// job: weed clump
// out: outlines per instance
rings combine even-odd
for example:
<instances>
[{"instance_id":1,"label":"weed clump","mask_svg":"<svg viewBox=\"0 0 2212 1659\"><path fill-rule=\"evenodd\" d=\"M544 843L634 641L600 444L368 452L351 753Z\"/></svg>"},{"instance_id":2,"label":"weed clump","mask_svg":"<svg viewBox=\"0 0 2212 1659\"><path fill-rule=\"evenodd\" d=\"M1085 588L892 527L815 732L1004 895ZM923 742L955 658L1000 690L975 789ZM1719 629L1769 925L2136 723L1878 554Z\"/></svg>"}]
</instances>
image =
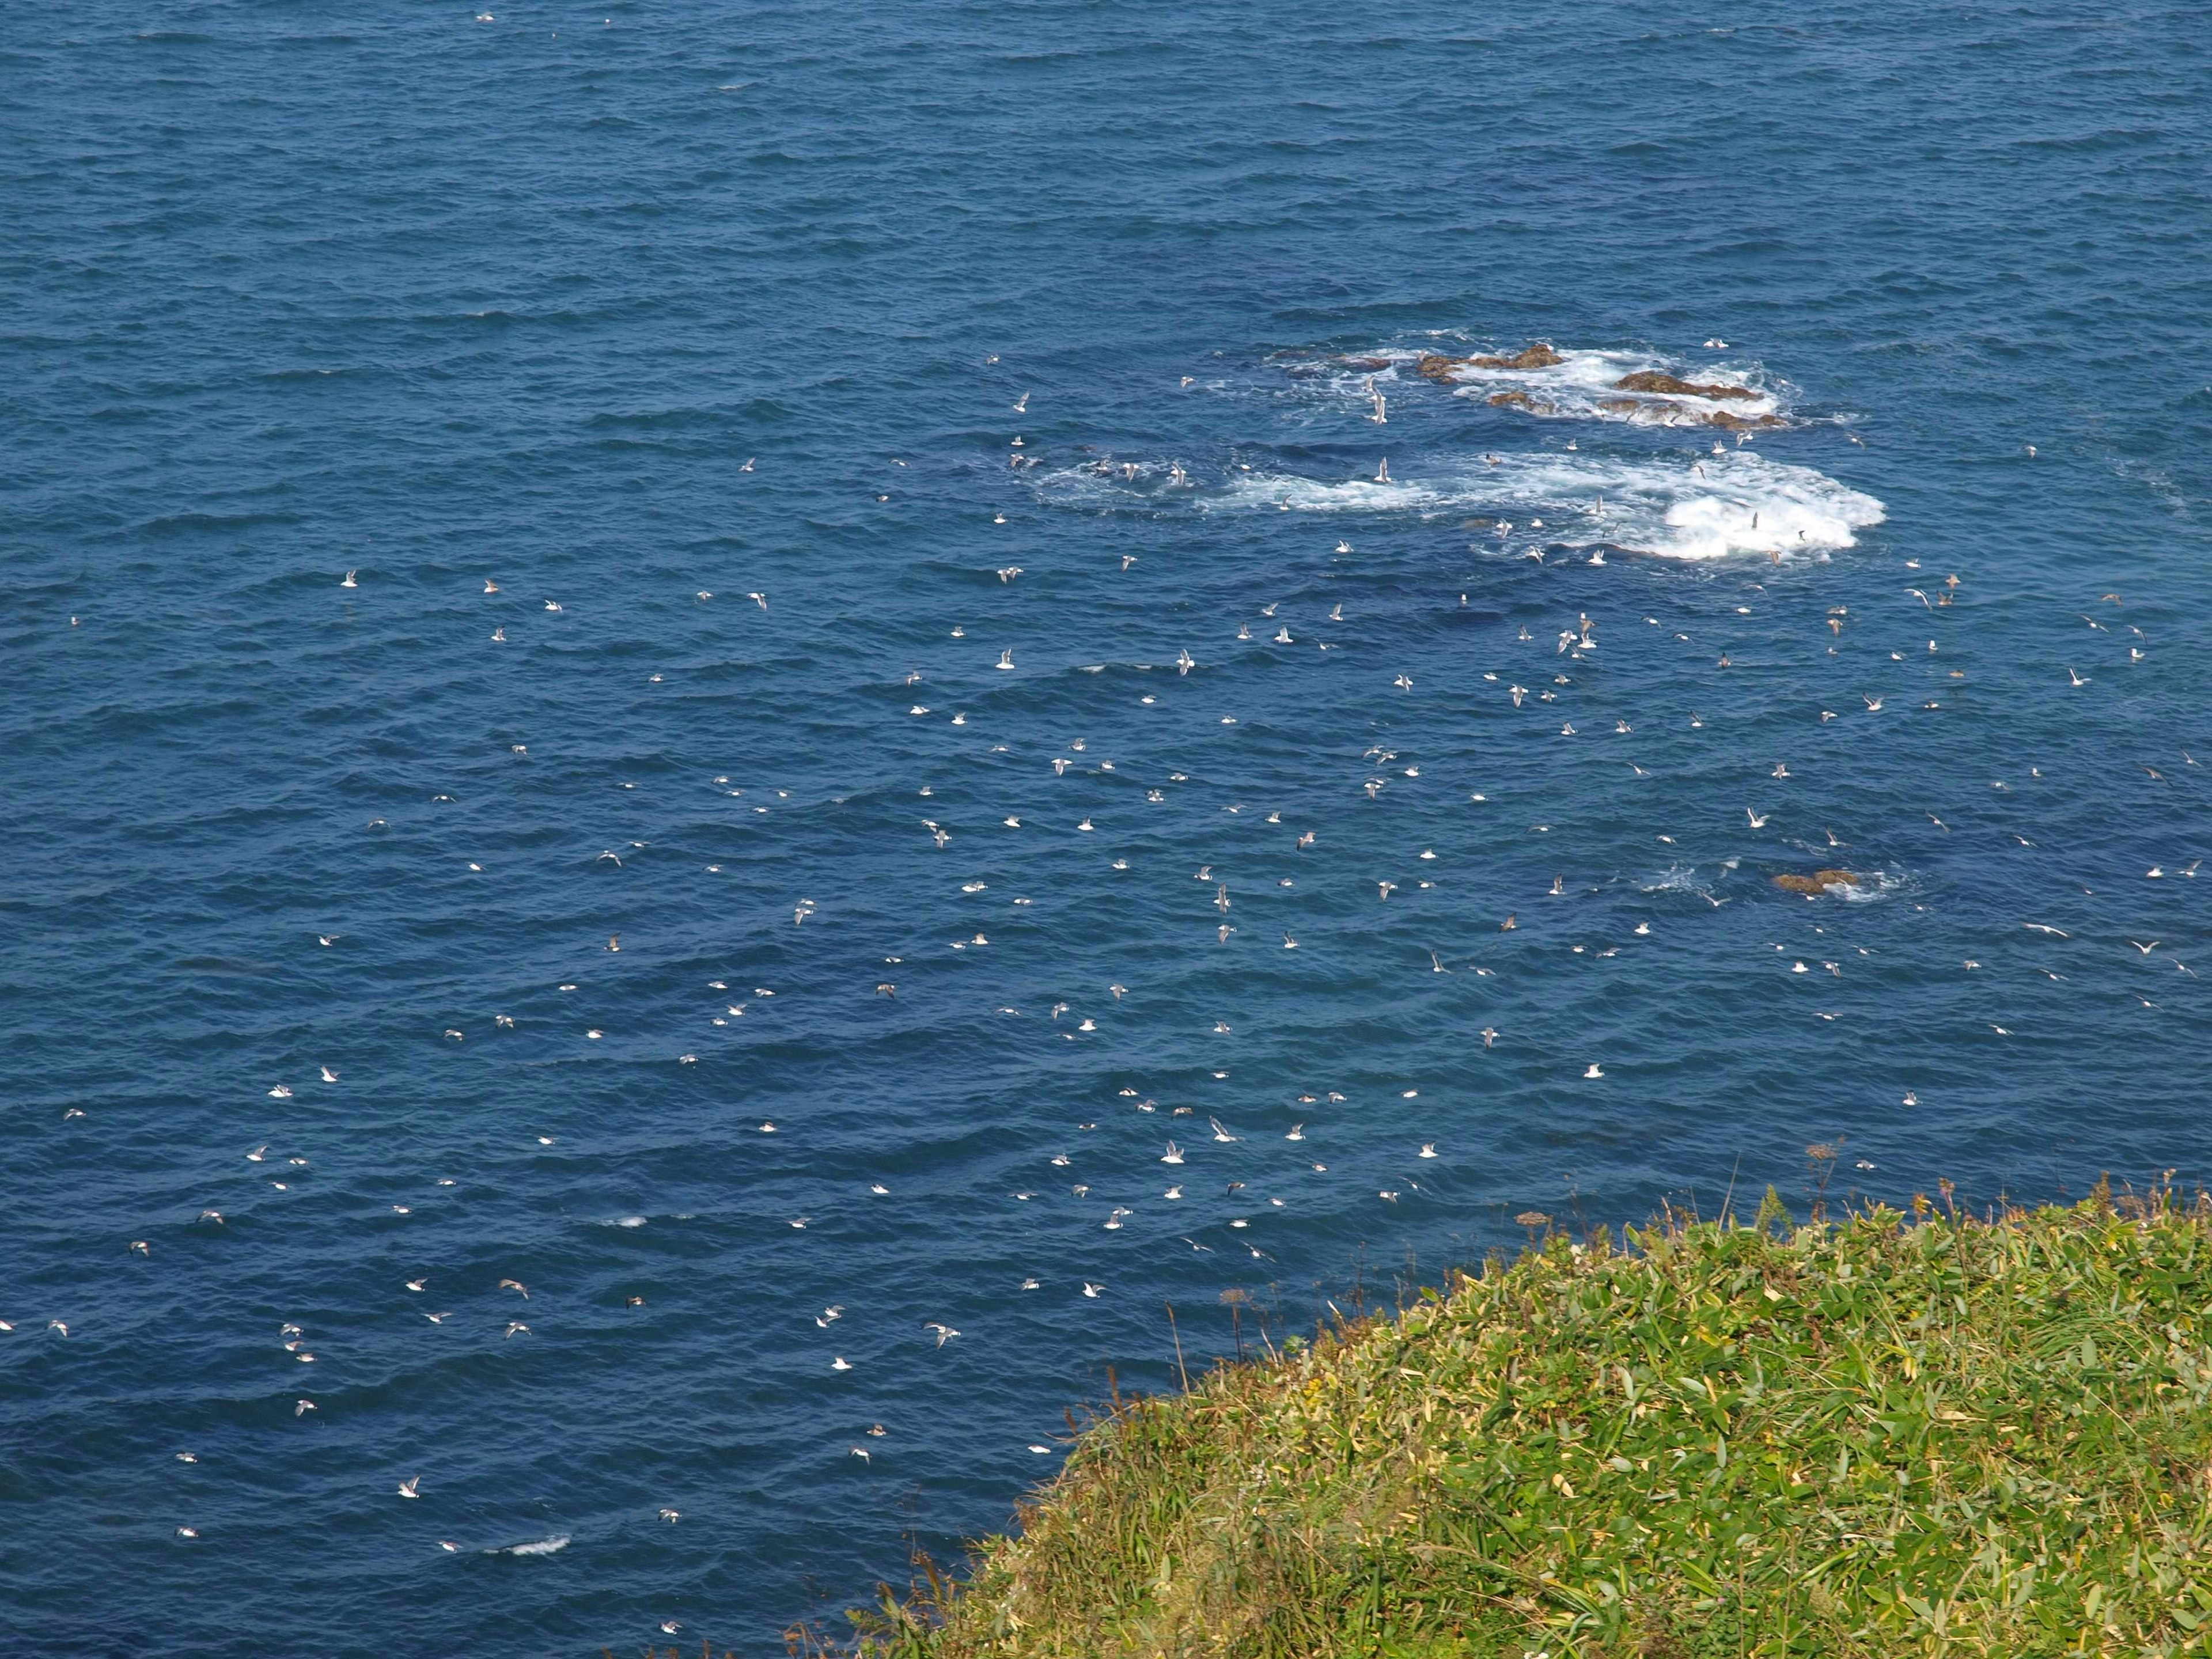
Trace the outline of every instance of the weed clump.
<instances>
[{"instance_id":1,"label":"weed clump","mask_svg":"<svg viewBox=\"0 0 2212 1659\"><path fill-rule=\"evenodd\" d=\"M1121 1402L1079 1439L1060 1476L1021 1511L1019 1534L985 1541L964 1583L938 1575L860 1620L860 1649L878 1659L1039 1659L1110 1655L1227 1659L1499 1655L1512 1659L1784 1659L1787 1656L2212 1654L2212 1211L2161 1194L2117 1206L2105 1189L2079 1206L1976 1217L1923 1205L1798 1226L1771 1195L1753 1225L1668 1222L1577 1243L1553 1233L1511 1265L1431 1292L1400 1318L1340 1329L1267 1361L1218 1369L1180 1396Z\"/></svg>"}]
</instances>

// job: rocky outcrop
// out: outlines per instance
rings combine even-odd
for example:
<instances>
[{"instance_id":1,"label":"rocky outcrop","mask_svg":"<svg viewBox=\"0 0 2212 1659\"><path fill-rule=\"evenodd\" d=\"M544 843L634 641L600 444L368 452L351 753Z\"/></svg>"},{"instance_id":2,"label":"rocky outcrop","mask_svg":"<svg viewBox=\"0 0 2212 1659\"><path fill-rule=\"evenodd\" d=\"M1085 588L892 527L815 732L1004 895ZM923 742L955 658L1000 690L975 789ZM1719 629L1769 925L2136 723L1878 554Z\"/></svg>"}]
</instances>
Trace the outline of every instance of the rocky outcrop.
<instances>
[{"instance_id":1,"label":"rocky outcrop","mask_svg":"<svg viewBox=\"0 0 2212 1659\"><path fill-rule=\"evenodd\" d=\"M1416 362L1416 373L1439 382L1451 380L1455 370L1463 368L1526 371L1552 367L1566 360L1547 343L1540 342L1511 356L1479 356L1455 357L1440 354L1425 354Z\"/></svg>"},{"instance_id":2,"label":"rocky outcrop","mask_svg":"<svg viewBox=\"0 0 2212 1659\"><path fill-rule=\"evenodd\" d=\"M1512 356L1476 356L1469 360L1472 366L1488 369L1532 370L1555 366L1566 360L1547 343L1539 342Z\"/></svg>"},{"instance_id":3,"label":"rocky outcrop","mask_svg":"<svg viewBox=\"0 0 2212 1659\"><path fill-rule=\"evenodd\" d=\"M1827 869L1819 871L1811 875L1794 874L1780 874L1771 878L1773 884L1785 890L1817 897L1832 887L1854 885L1863 878L1857 875L1844 870Z\"/></svg>"},{"instance_id":4,"label":"rocky outcrop","mask_svg":"<svg viewBox=\"0 0 2212 1659\"><path fill-rule=\"evenodd\" d=\"M1628 374L1614 383L1614 390L1674 396L1692 396L1713 399L1753 399L1759 394L1747 388L1716 383L1705 384L1690 382L1661 371L1642 371Z\"/></svg>"}]
</instances>

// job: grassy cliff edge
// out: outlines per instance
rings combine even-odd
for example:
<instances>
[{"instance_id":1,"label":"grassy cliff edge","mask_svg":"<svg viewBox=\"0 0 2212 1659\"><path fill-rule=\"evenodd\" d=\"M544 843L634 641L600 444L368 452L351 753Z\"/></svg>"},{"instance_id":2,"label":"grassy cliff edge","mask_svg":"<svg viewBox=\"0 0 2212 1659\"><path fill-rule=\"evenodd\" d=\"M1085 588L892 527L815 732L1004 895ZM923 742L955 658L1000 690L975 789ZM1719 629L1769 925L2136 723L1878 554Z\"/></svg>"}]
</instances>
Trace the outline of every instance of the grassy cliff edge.
<instances>
[{"instance_id":1,"label":"grassy cliff edge","mask_svg":"<svg viewBox=\"0 0 2212 1659\"><path fill-rule=\"evenodd\" d=\"M2166 1195L2117 1206L2102 1192L2080 1206L1982 1217L1876 1208L1832 1224L1792 1225L1771 1194L1758 1224L1663 1224L1577 1244L1556 1236L1510 1267L1455 1282L1403 1314L1205 1376L1187 1395L1128 1402L1079 1437L1060 1476L1022 1511L1020 1534L985 1541L968 1583L930 1582L864 1622L861 1649L878 1659L1127 1656L1711 1656L2212 1653L2212 1210Z\"/></svg>"}]
</instances>

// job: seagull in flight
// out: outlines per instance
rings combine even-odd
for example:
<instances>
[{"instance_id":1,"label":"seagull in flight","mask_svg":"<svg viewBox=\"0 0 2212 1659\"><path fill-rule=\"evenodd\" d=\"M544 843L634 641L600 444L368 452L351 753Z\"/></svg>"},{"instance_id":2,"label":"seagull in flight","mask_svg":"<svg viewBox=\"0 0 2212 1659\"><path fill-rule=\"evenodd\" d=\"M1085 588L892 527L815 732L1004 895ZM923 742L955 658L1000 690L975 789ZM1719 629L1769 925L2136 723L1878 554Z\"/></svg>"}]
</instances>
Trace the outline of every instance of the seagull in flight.
<instances>
[{"instance_id":1,"label":"seagull in flight","mask_svg":"<svg viewBox=\"0 0 2212 1659\"><path fill-rule=\"evenodd\" d=\"M924 1328L933 1331L936 1334L936 1346L941 1349L949 1340L960 1335L960 1331L940 1322L927 1322Z\"/></svg>"}]
</instances>

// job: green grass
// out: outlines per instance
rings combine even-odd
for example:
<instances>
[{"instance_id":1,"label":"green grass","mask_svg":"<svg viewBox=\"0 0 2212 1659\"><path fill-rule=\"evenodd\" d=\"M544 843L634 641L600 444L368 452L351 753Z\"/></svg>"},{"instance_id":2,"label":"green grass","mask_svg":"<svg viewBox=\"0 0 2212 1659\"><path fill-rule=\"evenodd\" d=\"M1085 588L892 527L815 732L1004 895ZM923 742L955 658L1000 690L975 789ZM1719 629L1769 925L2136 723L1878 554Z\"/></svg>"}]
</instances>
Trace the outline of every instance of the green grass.
<instances>
[{"instance_id":1,"label":"green grass","mask_svg":"<svg viewBox=\"0 0 2212 1659\"><path fill-rule=\"evenodd\" d=\"M861 1651L879 1659L1069 1656L1765 1656L2212 1653L2212 1209L2154 1198L2116 1206L2103 1189L2083 1206L1979 1218L1875 1209L1834 1224L1792 1225L1771 1192L1759 1224L1667 1224L1576 1245L1563 1237L1402 1313L1207 1376L1182 1396L1124 1402L1079 1438L1060 1476L1021 1511L1019 1534L983 1542L967 1582L928 1579L860 1620Z\"/></svg>"}]
</instances>

